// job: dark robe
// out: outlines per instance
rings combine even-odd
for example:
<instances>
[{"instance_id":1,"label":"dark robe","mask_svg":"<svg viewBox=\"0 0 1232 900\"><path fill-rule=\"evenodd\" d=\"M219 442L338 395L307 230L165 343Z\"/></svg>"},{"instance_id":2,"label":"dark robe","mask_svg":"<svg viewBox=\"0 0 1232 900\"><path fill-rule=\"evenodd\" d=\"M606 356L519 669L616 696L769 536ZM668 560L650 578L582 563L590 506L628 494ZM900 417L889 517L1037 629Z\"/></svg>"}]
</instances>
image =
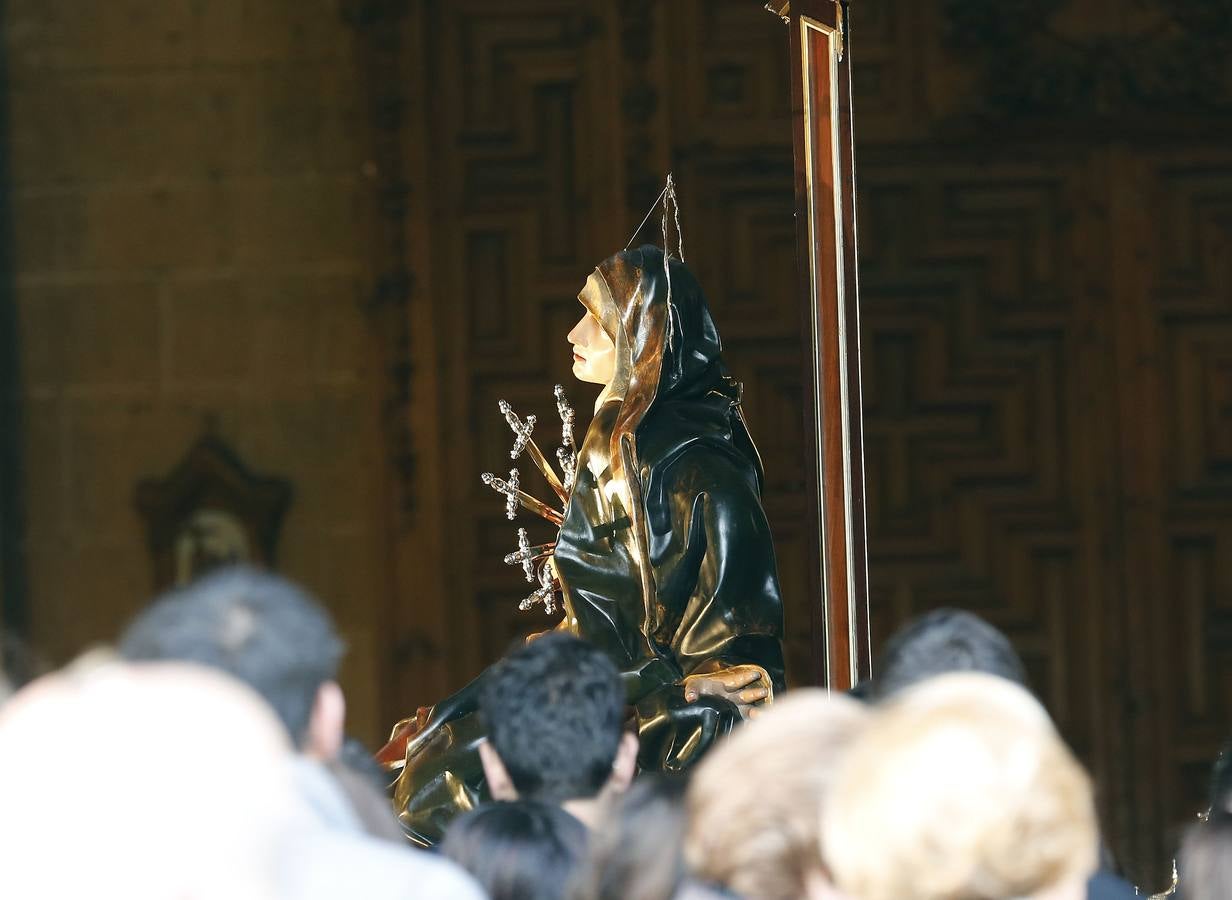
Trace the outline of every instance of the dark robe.
<instances>
[{"instance_id":1,"label":"dark robe","mask_svg":"<svg viewBox=\"0 0 1232 900\"><path fill-rule=\"evenodd\" d=\"M737 666L756 666L761 684L775 692L783 690L782 609L771 534L761 505L762 467L740 411L740 391L721 360L721 342L699 286L684 264L671 260L670 298L662 251L648 246L618 254L599 265L598 291L589 286L579 297L616 343L616 372L580 448L576 481L552 557L561 584L565 617L561 625L605 651L622 671L640 737L639 765L644 769L683 771L741 718L735 705L726 698L704 695L692 702L685 701L685 678ZM411 742L394 797L400 820L414 839L431 843L454 812L472 805L484 788L476 747L485 732L475 708L482 677L433 709L425 726Z\"/></svg>"}]
</instances>

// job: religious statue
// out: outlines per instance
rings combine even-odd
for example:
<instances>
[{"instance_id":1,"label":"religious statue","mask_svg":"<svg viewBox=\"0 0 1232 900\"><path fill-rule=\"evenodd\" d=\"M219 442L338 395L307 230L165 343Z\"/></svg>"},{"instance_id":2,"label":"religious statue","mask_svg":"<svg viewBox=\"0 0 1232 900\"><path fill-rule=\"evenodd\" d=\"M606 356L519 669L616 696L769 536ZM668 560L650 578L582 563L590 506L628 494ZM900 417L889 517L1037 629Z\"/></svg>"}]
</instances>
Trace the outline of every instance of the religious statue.
<instances>
[{"instance_id":1,"label":"religious statue","mask_svg":"<svg viewBox=\"0 0 1232 900\"><path fill-rule=\"evenodd\" d=\"M519 549L505 558L536 586L521 608L542 603L548 612L563 610L560 626L604 649L622 672L640 740L639 767L676 772L689 767L720 736L783 688L782 607L772 539L761 503L762 466L741 412L741 390L722 363L720 338L699 285L683 262L650 245L612 255L590 274L578 297L586 312L567 337L573 346L573 375L604 386L580 448L573 441L574 413L558 385L555 392L563 429L557 474L533 439L534 417L521 418L502 400L500 409L515 434L514 460L526 453L544 476L563 508L530 497L516 468L506 478L485 474L484 481L505 496L510 519L523 507L560 526L554 543L532 545L525 529L517 530ZM378 757L400 772L395 787L395 807L409 836L421 844L435 841L452 814L473 804L483 791L483 773L476 749L485 733L475 707L482 675L455 695L395 726L393 739Z\"/></svg>"}]
</instances>

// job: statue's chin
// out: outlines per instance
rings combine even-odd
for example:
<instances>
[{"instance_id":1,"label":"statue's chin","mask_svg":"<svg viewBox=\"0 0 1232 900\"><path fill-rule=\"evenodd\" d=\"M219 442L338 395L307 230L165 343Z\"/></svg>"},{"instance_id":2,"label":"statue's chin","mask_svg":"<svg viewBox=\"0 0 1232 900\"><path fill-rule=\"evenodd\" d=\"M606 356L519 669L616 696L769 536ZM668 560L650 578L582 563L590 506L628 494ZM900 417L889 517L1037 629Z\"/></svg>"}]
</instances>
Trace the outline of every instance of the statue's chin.
<instances>
[{"instance_id":1,"label":"statue's chin","mask_svg":"<svg viewBox=\"0 0 1232 900\"><path fill-rule=\"evenodd\" d=\"M585 366L581 364L575 363L572 369L572 373L577 380L584 382L606 386L607 380L598 377Z\"/></svg>"}]
</instances>

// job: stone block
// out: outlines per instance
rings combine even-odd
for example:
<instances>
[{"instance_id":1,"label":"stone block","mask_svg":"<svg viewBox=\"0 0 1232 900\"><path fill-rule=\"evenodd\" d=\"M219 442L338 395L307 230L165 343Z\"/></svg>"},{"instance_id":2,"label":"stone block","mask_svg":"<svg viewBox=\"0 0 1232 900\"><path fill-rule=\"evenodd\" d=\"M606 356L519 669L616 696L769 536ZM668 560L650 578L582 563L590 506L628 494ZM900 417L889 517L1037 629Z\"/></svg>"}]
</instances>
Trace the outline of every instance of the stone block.
<instances>
[{"instance_id":1,"label":"stone block","mask_svg":"<svg viewBox=\"0 0 1232 900\"><path fill-rule=\"evenodd\" d=\"M301 388L320 383L336 386L352 385L359 379L370 351L366 338L366 324L354 277L346 274L308 274L251 278L248 285L254 311L256 344L255 361L256 377L261 384L276 389L282 387Z\"/></svg>"},{"instance_id":2,"label":"stone block","mask_svg":"<svg viewBox=\"0 0 1232 900\"><path fill-rule=\"evenodd\" d=\"M122 541L109 546L84 546L72 544L39 545L29 548L25 556L28 579L31 616L31 643L55 665L64 664L91 647L114 642L136 613L147 604L153 593L153 570L142 535L134 522Z\"/></svg>"},{"instance_id":3,"label":"stone block","mask_svg":"<svg viewBox=\"0 0 1232 900\"><path fill-rule=\"evenodd\" d=\"M68 506L69 498L64 439L65 430L60 401L56 399L34 400L27 398L22 410L22 431L23 437L21 478L24 490L25 519L24 542L28 545L64 540L69 535Z\"/></svg>"},{"instance_id":4,"label":"stone block","mask_svg":"<svg viewBox=\"0 0 1232 900\"><path fill-rule=\"evenodd\" d=\"M379 460L368 455L371 464L367 468L353 469L341 467L301 467L290 457L285 462L293 473L296 490L296 512L323 535L332 539L348 538L361 533L369 527L373 510L377 507L373 485L373 473Z\"/></svg>"},{"instance_id":5,"label":"stone block","mask_svg":"<svg viewBox=\"0 0 1232 900\"><path fill-rule=\"evenodd\" d=\"M194 25L194 0L110 0L103 2L56 3L51 0L6 0L5 11L10 73L18 79L31 69L55 69L148 68L183 65L190 60Z\"/></svg>"},{"instance_id":6,"label":"stone block","mask_svg":"<svg viewBox=\"0 0 1232 900\"><path fill-rule=\"evenodd\" d=\"M65 189L32 191L24 190L18 185L11 194L11 213L14 224L13 264L16 271L23 275L76 270L83 267L86 232L86 202L83 193L76 189Z\"/></svg>"},{"instance_id":7,"label":"stone block","mask_svg":"<svg viewBox=\"0 0 1232 900\"><path fill-rule=\"evenodd\" d=\"M149 281L88 281L64 284L50 284L20 279L16 290L22 377L25 388L153 388L159 377L160 319L156 285Z\"/></svg>"},{"instance_id":8,"label":"stone block","mask_svg":"<svg viewBox=\"0 0 1232 900\"><path fill-rule=\"evenodd\" d=\"M254 367L259 384L271 389L286 387L303 390L310 388L316 378L322 340L322 330L320 290L311 277L285 277L276 279L264 278L249 285L254 313L253 329L255 342Z\"/></svg>"},{"instance_id":9,"label":"stone block","mask_svg":"<svg viewBox=\"0 0 1232 900\"><path fill-rule=\"evenodd\" d=\"M353 527L355 519L340 506L322 502L320 493L308 489L330 479L340 482L329 486L345 493L358 494L363 488L360 475L373 465L373 407L353 390L316 388L300 393L263 399L245 405L241 413L236 439L254 467L278 472L296 482L296 507L311 518L336 521L340 527Z\"/></svg>"},{"instance_id":10,"label":"stone block","mask_svg":"<svg viewBox=\"0 0 1232 900\"><path fill-rule=\"evenodd\" d=\"M12 212L16 226L15 265L22 274L45 274L89 270L93 273L156 274L175 266L208 267L226 263L233 254L229 193L208 180L159 184L120 183L84 188L35 189L19 187L14 191Z\"/></svg>"},{"instance_id":11,"label":"stone block","mask_svg":"<svg viewBox=\"0 0 1232 900\"><path fill-rule=\"evenodd\" d=\"M11 168L13 182L29 188L65 182L144 181L160 178L203 178L235 169L238 163L237 136L241 100L246 94L246 80L237 73L167 73L156 77L147 72L124 71L117 73L55 73L12 83L10 94Z\"/></svg>"},{"instance_id":12,"label":"stone block","mask_svg":"<svg viewBox=\"0 0 1232 900\"><path fill-rule=\"evenodd\" d=\"M318 377L324 382L341 383L373 376L382 377L378 364L379 352L378 341L383 340L374 330L372 320L365 310L366 291L353 275L316 279L315 285L320 294L320 350L317 362Z\"/></svg>"},{"instance_id":13,"label":"stone block","mask_svg":"<svg viewBox=\"0 0 1232 900\"><path fill-rule=\"evenodd\" d=\"M235 260L245 266L348 263L361 256L359 237L366 223L367 190L355 177L299 177L234 180L230 184L231 229L235 237Z\"/></svg>"},{"instance_id":14,"label":"stone block","mask_svg":"<svg viewBox=\"0 0 1232 900\"><path fill-rule=\"evenodd\" d=\"M345 22L337 0L200 0L195 5L197 16L192 36L192 56L197 63L226 65L266 63L286 60L322 62L347 58L353 51L353 33Z\"/></svg>"},{"instance_id":15,"label":"stone block","mask_svg":"<svg viewBox=\"0 0 1232 900\"><path fill-rule=\"evenodd\" d=\"M237 276L193 279L176 279L168 284L163 305L165 343L164 347L165 379L168 386L229 384L235 386L246 385L253 373L256 313L243 283Z\"/></svg>"},{"instance_id":16,"label":"stone block","mask_svg":"<svg viewBox=\"0 0 1232 900\"><path fill-rule=\"evenodd\" d=\"M67 400L67 431L66 444L70 524L76 543L127 543L131 531L144 528L135 511L133 498L136 485L143 478L163 476L201 433L200 420L186 410L174 410L149 400ZM144 533L139 538L144 547Z\"/></svg>"},{"instance_id":17,"label":"stone block","mask_svg":"<svg viewBox=\"0 0 1232 900\"><path fill-rule=\"evenodd\" d=\"M351 66L294 63L260 68L247 73L245 91L239 101L239 120L245 139L239 143L245 155L244 161L249 170L279 174L322 173L353 174L361 168L366 145L356 137L366 135L367 127L363 89L356 81L357 71Z\"/></svg>"},{"instance_id":18,"label":"stone block","mask_svg":"<svg viewBox=\"0 0 1232 900\"><path fill-rule=\"evenodd\" d=\"M228 263L234 254L232 234L230 230L232 193L213 181L205 179L139 185L119 184L93 188L85 193L84 234L82 241L82 264L91 268L132 271L163 270L174 267L208 267Z\"/></svg>"}]
</instances>

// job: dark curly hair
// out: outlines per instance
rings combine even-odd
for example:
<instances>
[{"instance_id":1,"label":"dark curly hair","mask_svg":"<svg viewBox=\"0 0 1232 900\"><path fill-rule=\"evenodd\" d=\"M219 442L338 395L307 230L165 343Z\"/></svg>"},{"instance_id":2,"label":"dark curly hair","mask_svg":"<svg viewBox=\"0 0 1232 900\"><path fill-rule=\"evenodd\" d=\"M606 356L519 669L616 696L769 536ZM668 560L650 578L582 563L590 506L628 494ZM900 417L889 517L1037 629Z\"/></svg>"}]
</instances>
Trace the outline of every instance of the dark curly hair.
<instances>
[{"instance_id":1,"label":"dark curly hair","mask_svg":"<svg viewBox=\"0 0 1232 900\"><path fill-rule=\"evenodd\" d=\"M596 796L609 780L621 737L626 695L617 669L604 653L583 640L564 633L552 633L519 648L493 666L480 693L479 710L488 727L489 740L504 765L520 797L555 803Z\"/></svg>"}]
</instances>

